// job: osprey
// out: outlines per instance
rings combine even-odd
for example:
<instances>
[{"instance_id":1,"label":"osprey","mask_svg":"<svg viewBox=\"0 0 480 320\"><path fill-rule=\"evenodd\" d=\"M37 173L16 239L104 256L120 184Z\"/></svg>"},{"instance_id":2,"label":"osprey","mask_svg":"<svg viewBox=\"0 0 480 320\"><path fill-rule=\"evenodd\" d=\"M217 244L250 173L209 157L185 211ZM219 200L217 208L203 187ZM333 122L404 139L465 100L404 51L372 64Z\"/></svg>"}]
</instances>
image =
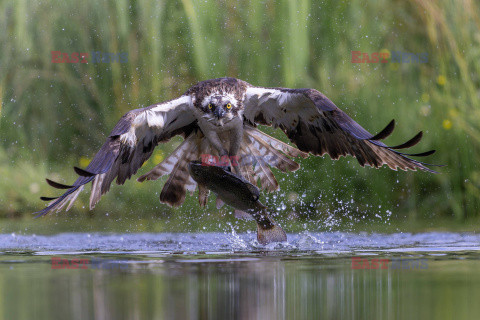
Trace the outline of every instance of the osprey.
<instances>
[{"instance_id":1,"label":"osprey","mask_svg":"<svg viewBox=\"0 0 480 320\"><path fill-rule=\"evenodd\" d=\"M90 209L94 208L100 197L108 191L113 180L121 185L135 173L151 155L158 144L167 142L172 136L180 135L185 139L171 154L149 172L139 177L137 181L155 180L164 175L169 175L160 195L160 201L171 206L178 206L183 203L187 190L193 194L197 185L189 174L188 166L191 161L196 161L207 155L230 160L224 165L253 184L260 184L262 189L269 191L278 190L278 183L269 167L275 167L284 172L297 170L300 166L290 158L329 154L333 160L348 155L355 157L361 166L367 165L377 168L386 165L392 169L433 171L425 163L409 158L409 156L428 156L436 150L415 154L407 154L397 151L417 144L422 137L422 131L405 143L390 147L379 141L390 135L394 128L393 120L378 134L372 135L352 119L324 95L315 89L266 88L254 86L236 78L220 78L199 82L178 98L127 112L118 122L97 154L85 169L73 167L79 178L71 185L66 185L47 179L47 183L53 187L67 191L59 197L40 197L46 201L51 201L47 207L38 212L38 217L52 211L60 211L68 204L66 211L70 208L87 183L92 182ZM265 125L280 128L297 147L293 147L258 130L257 125ZM208 199L208 190L199 190L199 204L204 207Z\"/></svg>"}]
</instances>

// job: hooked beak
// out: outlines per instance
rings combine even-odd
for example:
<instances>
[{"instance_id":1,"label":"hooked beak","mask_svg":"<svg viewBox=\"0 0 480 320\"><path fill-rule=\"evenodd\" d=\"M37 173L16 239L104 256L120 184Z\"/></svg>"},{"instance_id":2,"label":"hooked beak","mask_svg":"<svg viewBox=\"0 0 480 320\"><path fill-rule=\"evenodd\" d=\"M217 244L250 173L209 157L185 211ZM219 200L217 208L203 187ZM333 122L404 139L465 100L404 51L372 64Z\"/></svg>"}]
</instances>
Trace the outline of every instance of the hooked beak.
<instances>
[{"instance_id":1,"label":"hooked beak","mask_svg":"<svg viewBox=\"0 0 480 320\"><path fill-rule=\"evenodd\" d=\"M214 111L213 113L216 118L219 119L224 116L225 111L221 107L217 107Z\"/></svg>"}]
</instances>

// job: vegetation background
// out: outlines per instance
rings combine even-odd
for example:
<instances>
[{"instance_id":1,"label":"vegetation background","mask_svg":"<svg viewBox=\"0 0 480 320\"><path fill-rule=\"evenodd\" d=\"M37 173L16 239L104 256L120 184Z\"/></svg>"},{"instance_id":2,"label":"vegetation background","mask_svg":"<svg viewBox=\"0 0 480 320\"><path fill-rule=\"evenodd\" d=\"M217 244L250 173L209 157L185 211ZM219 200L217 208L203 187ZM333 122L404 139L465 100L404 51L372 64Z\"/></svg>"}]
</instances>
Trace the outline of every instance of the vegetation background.
<instances>
[{"instance_id":1,"label":"vegetation background","mask_svg":"<svg viewBox=\"0 0 480 320\"><path fill-rule=\"evenodd\" d=\"M249 223L233 221L229 209L215 210L212 199L207 210L200 210L193 195L178 210L159 203L158 197L165 179L141 184L132 179L123 186L114 186L91 213L87 210L87 194L82 194L72 211L34 220L31 213L44 207L39 195L54 195L44 181L45 176L65 183L74 182L73 165L86 166L122 114L131 109L174 98L198 81L223 76L237 77L255 85L293 87L317 88L372 133L381 129L394 117L398 127L387 143L398 144L424 129L424 141L411 152L438 149L427 161L445 165L439 174L395 172L388 169L361 168L353 157L333 162L328 157L299 160L303 169L291 174L278 174L282 191L264 195L264 202L277 211L277 219L293 230L333 230L366 226L378 231L390 228L448 228L455 224L463 229L477 229L480 212L480 77L480 8L478 2L470 0L348 1L197 1L193 0L171 1L8 1L0 2L0 176L0 232L32 230L90 230L163 231L222 230L226 225L251 228ZM428 63L351 63L351 51L382 52L428 53ZM51 51L78 52L128 53L128 63L52 63ZM181 141L177 138L161 146L141 170L140 175L159 162ZM282 133L264 129L285 141Z\"/></svg>"}]
</instances>

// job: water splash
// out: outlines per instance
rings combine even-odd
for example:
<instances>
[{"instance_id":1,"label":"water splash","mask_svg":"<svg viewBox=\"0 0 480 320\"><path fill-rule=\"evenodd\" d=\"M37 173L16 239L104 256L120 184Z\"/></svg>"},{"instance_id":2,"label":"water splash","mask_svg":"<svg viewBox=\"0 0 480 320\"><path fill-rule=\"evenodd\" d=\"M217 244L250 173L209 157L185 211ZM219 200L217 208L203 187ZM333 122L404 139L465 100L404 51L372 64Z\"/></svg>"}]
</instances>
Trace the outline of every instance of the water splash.
<instances>
[{"instance_id":1,"label":"water splash","mask_svg":"<svg viewBox=\"0 0 480 320\"><path fill-rule=\"evenodd\" d=\"M227 254L246 254L261 251L270 251L287 253L336 253L341 254L367 251L372 252L422 252L441 251L446 252L469 251L480 251L480 235L467 233L421 233L417 234L403 233L387 234L331 232L288 234L288 242L271 244L264 246L259 244L256 239L256 233L237 233L235 229L231 224L231 230L228 234L222 233L142 233L120 234L84 233L65 233L48 236L40 235L0 234L0 253L19 252L25 252L37 254L50 254L54 252L62 254L111 252L109 253L144 253L161 255L222 253Z\"/></svg>"}]
</instances>

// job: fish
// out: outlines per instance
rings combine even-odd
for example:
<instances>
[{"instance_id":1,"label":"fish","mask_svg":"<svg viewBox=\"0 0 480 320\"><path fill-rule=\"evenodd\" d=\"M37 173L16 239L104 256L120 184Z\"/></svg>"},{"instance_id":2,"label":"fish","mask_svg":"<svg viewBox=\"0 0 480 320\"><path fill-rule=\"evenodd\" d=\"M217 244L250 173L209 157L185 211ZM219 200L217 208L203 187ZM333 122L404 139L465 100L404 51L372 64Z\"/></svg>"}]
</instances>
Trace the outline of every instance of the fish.
<instances>
[{"instance_id":1,"label":"fish","mask_svg":"<svg viewBox=\"0 0 480 320\"><path fill-rule=\"evenodd\" d=\"M259 243L263 245L274 242L283 242L288 240L285 231L270 217L268 208L259 201L260 195L259 189L254 185L222 167L213 165L207 165L199 161L193 161L189 163L189 172L192 178L197 182L200 194L199 201L202 203L208 194L208 189L217 195L217 209L222 203L226 203L236 209L236 216L250 216L257 222L257 239Z\"/></svg>"}]
</instances>

